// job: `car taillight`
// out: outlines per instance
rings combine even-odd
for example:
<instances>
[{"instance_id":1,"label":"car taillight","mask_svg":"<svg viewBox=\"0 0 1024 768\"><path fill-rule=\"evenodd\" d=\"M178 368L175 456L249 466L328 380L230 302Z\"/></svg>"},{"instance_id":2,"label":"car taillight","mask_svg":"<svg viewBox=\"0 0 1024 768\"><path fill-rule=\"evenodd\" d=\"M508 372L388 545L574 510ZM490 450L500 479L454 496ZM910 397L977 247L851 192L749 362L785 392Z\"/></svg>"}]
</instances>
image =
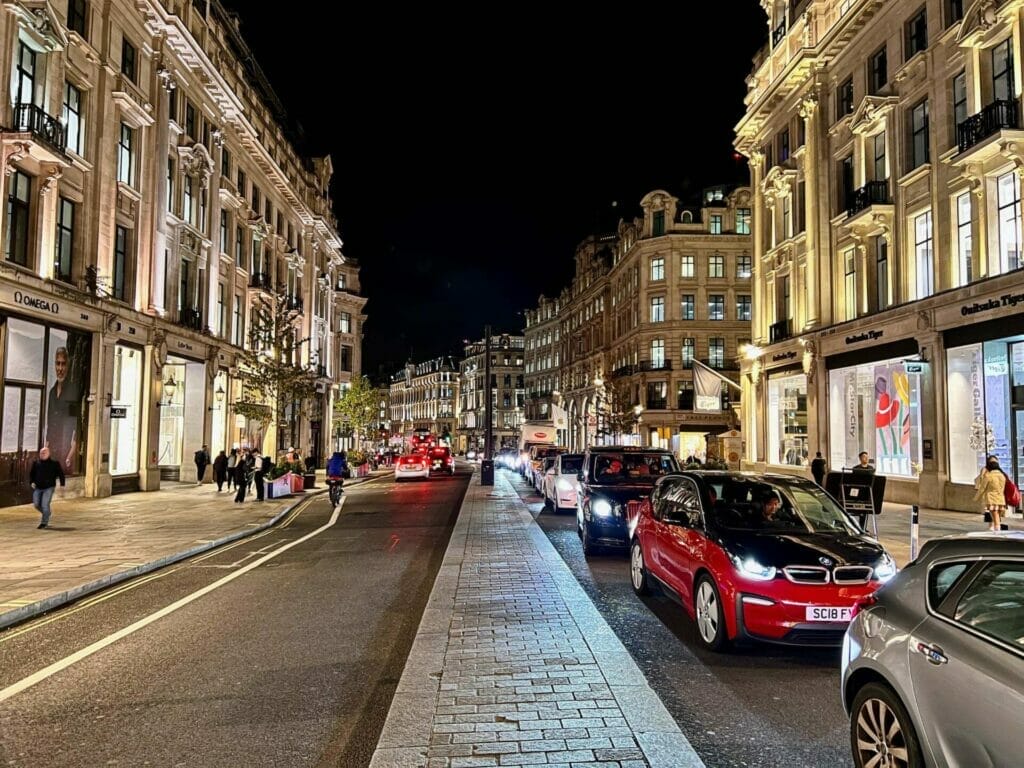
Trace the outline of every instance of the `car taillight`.
<instances>
[{"instance_id":1,"label":"car taillight","mask_svg":"<svg viewBox=\"0 0 1024 768\"><path fill-rule=\"evenodd\" d=\"M852 606L851 613L851 620L856 617L858 613L878 603L878 598L874 595L870 595L859 600Z\"/></svg>"}]
</instances>

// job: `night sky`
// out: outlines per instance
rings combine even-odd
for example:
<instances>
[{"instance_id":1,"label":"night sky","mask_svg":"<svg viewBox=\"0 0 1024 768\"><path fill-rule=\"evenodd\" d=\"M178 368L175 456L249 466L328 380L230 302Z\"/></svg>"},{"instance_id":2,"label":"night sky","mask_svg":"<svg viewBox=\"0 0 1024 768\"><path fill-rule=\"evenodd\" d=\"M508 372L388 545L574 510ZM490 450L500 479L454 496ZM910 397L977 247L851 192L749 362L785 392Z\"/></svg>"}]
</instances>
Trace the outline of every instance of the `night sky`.
<instances>
[{"instance_id":1,"label":"night sky","mask_svg":"<svg viewBox=\"0 0 1024 768\"><path fill-rule=\"evenodd\" d=\"M479 338L488 321L497 330L518 331L523 327L522 309L535 306L539 294L555 295L572 279L574 247L596 227L609 231L619 217L636 215L643 194L660 187L680 196L715 183L747 180L747 168L732 150L733 127L741 116L752 56L766 40L767 25L757 0L700 0L643 7L644 13L597 16L589 5L584 22L557 21L569 8L502 5L446 9L435 6L407 9L385 4L319 4L313 13L269 13L263 4L224 0L242 18L242 32L291 116L303 126L307 155L331 154L335 170L332 191L346 255L360 261L363 292L367 297L363 371L375 380L395 372L406 360L421 361L442 354L459 354L464 338Z\"/></svg>"}]
</instances>

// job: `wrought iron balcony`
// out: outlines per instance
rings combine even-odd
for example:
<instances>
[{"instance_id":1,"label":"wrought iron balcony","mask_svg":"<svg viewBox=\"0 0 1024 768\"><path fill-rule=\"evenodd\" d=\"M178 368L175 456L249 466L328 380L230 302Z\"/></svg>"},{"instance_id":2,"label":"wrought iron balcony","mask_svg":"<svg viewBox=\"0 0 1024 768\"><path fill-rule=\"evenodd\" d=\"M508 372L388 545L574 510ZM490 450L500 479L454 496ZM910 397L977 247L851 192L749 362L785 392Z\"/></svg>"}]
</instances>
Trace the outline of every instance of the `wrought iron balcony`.
<instances>
[{"instance_id":1,"label":"wrought iron balcony","mask_svg":"<svg viewBox=\"0 0 1024 768\"><path fill-rule=\"evenodd\" d=\"M1020 129L1020 114L1018 102L1014 100L997 100L984 107L980 112L967 118L957 126L957 139L960 152L964 152L990 136L1003 129Z\"/></svg>"},{"instance_id":2,"label":"wrought iron balcony","mask_svg":"<svg viewBox=\"0 0 1024 768\"><path fill-rule=\"evenodd\" d=\"M612 370L612 377L615 378L632 375L635 371L636 367L633 365L628 365Z\"/></svg>"},{"instance_id":3,"label":"wrought iron balcony","mask_svg":"<svg viewBox=\"0 0 1024 768\"><path fill-rule=\"evenodd\" d=\"M769 343L775 343L790 338L792 334L791 329L791 319L787 318L774 323L769 328Z\"/></svg>"},{"instance_id":4,"label":"wrought iron balcony","mask_svg":"<svg viewBox=\"0 0 1024 768\"><path fill-rule=\"evenodd\" d=\"M772 33L772 48L776 47L784 38L786 34L787 28L785 20L784 20L777 26L776 26Z\"/></svg>"},{"instance_id":5,"label":"wrought iron balcony","mask_svg":"<svg viewBox=\"0 0 1024 768\"><path fill-rule=\"evenodd\" d=\"M66 129L56 118L47 114L42 108L33 104L20 103L14 106L14 123L13 130L17 132L28 132L62 155L65 153L66 141Z\"/></svg>"},{"instance_id":6,"label":"wrought iron balcony","mask_svg":"<svg viewBox=\"0 0 1024 768\"><path fill-rule=\"evenodd\" d=\"M302 312L304 307L304 303L302 298L294 296L287 297L286 306L287 309Z\"/></svg>"},{"instance_id":7,"label":"wrought iron balcony","mask_svg":"<svg viewBox=\"0 0 1024 768\"><path fill-rule=\"evenodd\" d=\"M262 289L270 291L272 288L271 274L264 272L253 272L250 277L250 287Z\"/></svg>"},{"instance_id":8,"label":"wrought iron balcony","mask_svg":"<svg viewBox=\"0 0 1024 768\"><path fill-rule=\"evenodd\" d=\"M653 399L649 398L646 406L646 410L668 410L668 403L667 398L661 398Z\"/></svg>"},{"instance_id":9,"label":"wrought iron balcony","mask_svg":"<svg viewBox=\"0 0 1024 768\"><path fill-rule=\"evenodd\" d=\"M871 181L864 186L854 191L851 195L846 214L851 217L873 205L887 205L892 203L889 191L889 182L885 180Z\"/></svg>"},{"instance_id":10,"label":"wrought iron balcony","mask_svg":"<svg viewBox=\"0 0 1024 768\"><path fill-rule=\"evenodd\" d=\"M638 367L638 371L642 372L657 371L672 371L672 362L668 359L660 361L641 361Z\"/></svg>"},{"instance_id":11,"label":"wrought iron balcony","mask_svg":"<svg viewBox=\"0 0 1024 768\"><path fill-rule=\"evenodd\" d=\"M178 325L189 329L201 332L204 330L202 315L199 310L190 308L184 308L179 311L179 316L177 322Z\"/></svg>"}]
</instances>

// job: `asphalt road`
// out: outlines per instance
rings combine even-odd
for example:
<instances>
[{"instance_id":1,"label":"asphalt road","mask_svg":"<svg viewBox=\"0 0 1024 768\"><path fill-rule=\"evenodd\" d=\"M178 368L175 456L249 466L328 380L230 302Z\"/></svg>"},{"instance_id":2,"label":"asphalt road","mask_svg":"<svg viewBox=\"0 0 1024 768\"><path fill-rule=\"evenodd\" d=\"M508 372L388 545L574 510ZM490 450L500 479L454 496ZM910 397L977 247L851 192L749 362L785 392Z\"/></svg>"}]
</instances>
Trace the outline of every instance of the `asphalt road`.
<instances>
[{"instance_id":1,"label":"asphalt road","mask_svg":"<svg viewBox=\"0 0 1024 768\"><path fill-rule=\"evenodd\" d=\"M678 603L659 593L641 600L631 589L627 554L600 554L587 559L583 555L573 514L541 511L542 499L516 474L514 484L557 550L635 660L708 768L792 766L831 768L852 767L847 720L839 699L839 650L788 649L765 645L748 645L723 655L705 651L698 644L695 627Z\"/></svg>"},{"instance_id":2,"label":"asphalt road","mask_svg":"<svg viewBox=\"0 0 1024 768\"><path fill-rule=\"evenodd\" d=\"M356 768L369 764L470 477L462 470L456 477L397 484L388 476L349 489L335 524L326 496L319 496L287 524L116 588L0 635L0 765L57 768L65 766L306 766ZM258 561L263 556L312 533L311 537L188 603L5 699L9 687L85 648Z\"/></svg>"}]
</instances>

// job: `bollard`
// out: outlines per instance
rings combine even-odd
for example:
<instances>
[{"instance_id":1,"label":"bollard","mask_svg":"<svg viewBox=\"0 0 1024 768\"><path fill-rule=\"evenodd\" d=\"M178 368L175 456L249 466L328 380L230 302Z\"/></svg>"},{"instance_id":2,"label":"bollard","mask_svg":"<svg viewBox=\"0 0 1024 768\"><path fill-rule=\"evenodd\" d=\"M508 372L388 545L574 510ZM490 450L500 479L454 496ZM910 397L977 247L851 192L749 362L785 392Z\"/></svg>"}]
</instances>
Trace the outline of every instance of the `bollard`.
<instances>
[{"instance_id":1,"label":"bollard","mask_svg":"<svg viewBox=\"0 0 1024 768\"><path fill-rule=\"evenodd\" d=\"M911 525L910 558L911 562L916 559L919 536L919 507L916 505L912 505Z\"/></svg>"},{"instance_id":2,"label":"bollard","mask_svg":"<svg viewBox=\"0 0 1024 768\"><path fill-rule=\"evenodd\" d=\"M494 486L494 461L488 458L481 461L481 486Z\"/></svg>"}]
</instances>

